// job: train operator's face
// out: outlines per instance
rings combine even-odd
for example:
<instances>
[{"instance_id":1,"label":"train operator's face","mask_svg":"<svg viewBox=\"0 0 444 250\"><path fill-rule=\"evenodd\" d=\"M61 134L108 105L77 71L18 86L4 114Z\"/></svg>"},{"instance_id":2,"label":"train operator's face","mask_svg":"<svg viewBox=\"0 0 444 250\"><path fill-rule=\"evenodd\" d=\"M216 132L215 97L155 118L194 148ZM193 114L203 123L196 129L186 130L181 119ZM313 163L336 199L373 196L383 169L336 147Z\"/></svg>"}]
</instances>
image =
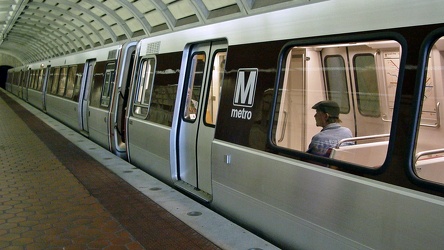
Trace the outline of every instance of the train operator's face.
<instances>
[{"instance_id":1,"label":"train operator's face","mask_svg":"<svg viewBox=\"0 0 444 250\"><path fill-rule=\"evenodd\" d=\"M328 114L323 112L319 110L317 110L314 116L314 117L316 121L316 126L321 127L323 127L327 125Z\"/></svg>"}]
</instances>

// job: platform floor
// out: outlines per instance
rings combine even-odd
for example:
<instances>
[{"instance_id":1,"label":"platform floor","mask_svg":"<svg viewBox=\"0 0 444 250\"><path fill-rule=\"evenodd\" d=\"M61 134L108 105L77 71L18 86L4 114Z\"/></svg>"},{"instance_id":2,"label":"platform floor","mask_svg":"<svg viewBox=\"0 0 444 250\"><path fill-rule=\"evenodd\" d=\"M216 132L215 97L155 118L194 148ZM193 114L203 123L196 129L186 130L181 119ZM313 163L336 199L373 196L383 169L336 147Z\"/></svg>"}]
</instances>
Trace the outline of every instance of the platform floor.
<instances>
[{"instance_id":1,"label":"platform floor","mask_svg":"<svg viewBox=\"0 0 444 250\"><path fill-rule=\"evenodd\" d=\"M0 94L0 183L0 249L246 249L275 249L272 245L238 226L232 223L117 157L51 118L2 90Z\"/></svg>"}]
</instances>

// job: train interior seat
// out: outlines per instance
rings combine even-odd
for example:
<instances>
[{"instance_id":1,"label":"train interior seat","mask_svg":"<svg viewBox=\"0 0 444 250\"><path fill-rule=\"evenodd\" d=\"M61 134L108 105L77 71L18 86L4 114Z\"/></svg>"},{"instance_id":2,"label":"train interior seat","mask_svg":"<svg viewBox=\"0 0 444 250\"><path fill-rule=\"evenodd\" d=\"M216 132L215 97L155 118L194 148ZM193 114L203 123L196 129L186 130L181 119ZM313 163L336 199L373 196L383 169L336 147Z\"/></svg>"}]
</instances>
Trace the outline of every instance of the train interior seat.
<instances>
[{"instance_id":1,"label":"train interior seat","mask_svg":"<svg viewBox=\"0 0 444 250\"><path fill-rule=\"evenodd\" d=\"M442 156L431 157L420 159L416 162L416 167L415 165L416 173L420 178L421 178L435 182L443 183L444 181L444 173L443 169L444 165L444 156L440 155Z\"/></svg>"},{"instance_id":2,"label":"train interior seat","mask_svg":"<svg viewBox=\"0 0 444 250\"><path fill-rule=\"evenodd\" d=\"M386 157L388 146L388 141L382 141L378 142L374 142L366 143L344 146L337 148L333 148L330 155L330 158L334 159L348 162L361 165L366 166L370 168L377 168L382 166Z\"/></svg>"}]
</instances>

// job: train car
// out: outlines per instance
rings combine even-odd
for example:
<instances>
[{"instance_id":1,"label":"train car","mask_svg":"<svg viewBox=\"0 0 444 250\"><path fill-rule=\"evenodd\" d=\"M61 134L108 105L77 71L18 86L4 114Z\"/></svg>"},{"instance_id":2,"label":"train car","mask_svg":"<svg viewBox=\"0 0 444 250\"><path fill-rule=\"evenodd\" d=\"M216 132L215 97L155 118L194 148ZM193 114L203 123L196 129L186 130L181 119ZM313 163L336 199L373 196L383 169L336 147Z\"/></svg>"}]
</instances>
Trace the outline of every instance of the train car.
<instances>
[{"instance_id":1,"label":"train car","mask_svg":"<svg viewBox=\"0 0 444 250\"><path fill-rule=\"evenodd\" d=\"M27 68L29 76L28 81L26 85L26 89L27 97L26 101L37 108L43 111L46 111L45 98L47 78L49 74L49 67L47 67L49 62L47 61L45 62L39 62L28 65Z\"/></svg>"},{"instance_id":2,"label":"train car","mask_svg":"<svg viewBox=\"0 0 444 250\"><path fill-rule=\"evenodd\" d=\"M439 138L439 106L441 77L425 87L421 75L428 70L429 57L439 61L435 75L440 73L441 39L428 37L443 25L439 15L429 13L443 4L438 2L374 2L363 10L361 2L327 1L309 6L254 16L141 40L138 45L135 74L128 109L127 141L129 160L145 170L173 183L176 187L207 203L216 210L286 249L361 249L368 248L387 249L400 248L415 249L425 247L439 249L443 246L441 229L444 221L440 216L444 208L441 172L438 168L443 158L439 151L420 153L440 148L440 140L432 141L428 138ZM350 129L352 136L334 146L327 157L313 155L306 152L313 136L322 129L316 126L314 105L321 100L332 100L339 104L342 125ZM432 88L434 99L422 99L424 88L429 94ZM415 137L424 130L431 135ZM423 47L430 42L431 53ZM420 111L421 102L428 107ZM422 210L427 216L417 215Z\"/></svg>"},{"instance_id":3,"label":"train car","mask_svg":"<svg viewBox=\"0 0 444 250\"><path fill-rule=\"evenodd\" d=\"M19 67L13 68L8 70L8 74L7 79L5 86L5 89L20 98L23 98L23 93L26 88L27 81L28 77L26 67L28 66L21 66Z\"/></svg>"},{"instance_id":4,"label":"train car","mask_svg":"<svg viewBox=\"0 0 444 250\"><path fill-rule=\"evenodd\" d=\"M444 5L443 1L372 1L371 6L365 1L321 1L321 2L151 37L119 47L117 56L109 57L109 51L96 51L109 59L91 69L87 59L81 78L80 100L71 109L86 107L88 112L72 114L81 123L87 113L92 112L87 121L88 129L78 128L99 144L126 158L136 166L181 190L284 249L442 249L444 245L444 217L444 152L440 139L442 135L440 108L444 91L444 21L440 12ZM316 119L316 104L324 99L338 104L338 116L352 135L336 142L322 157L307 151L314 136L322 129ZM61 98L60 102L47 102L53 111L47 113L56 117L56 111L72 102ZM51 90L51 74L48 78L47 97L55 99L60 89Z\"/></svg>"},{"instance_id":5,"label":"train car","mask_svg":"<svg viewBox=\"0 0 444 250\"><path fill-rule=\"evenodd\" d=\"M124 141L124 122L127 97L127 91L131 77L132 63L136 42L132 41L123 44L115 45L100 49L75 54L31 64L19 69L10 70L19 73L14 73L14 79L23 79L12 85L11 92L79 132L123 158L126 158L126 149Z\"/></svg>"},{"instance_id":6,"label":"train car","mask_svg":"<svg viewBox=\"0 0 444 250\"><path fill-rule=\"evenodd\" d=\"M14 71L15 73L16 68L10 68L7 72L7 76L5 84L5 90L7 90L7 91L12 93L12 88L14 76Z\"/></svg>"}]
</instances>

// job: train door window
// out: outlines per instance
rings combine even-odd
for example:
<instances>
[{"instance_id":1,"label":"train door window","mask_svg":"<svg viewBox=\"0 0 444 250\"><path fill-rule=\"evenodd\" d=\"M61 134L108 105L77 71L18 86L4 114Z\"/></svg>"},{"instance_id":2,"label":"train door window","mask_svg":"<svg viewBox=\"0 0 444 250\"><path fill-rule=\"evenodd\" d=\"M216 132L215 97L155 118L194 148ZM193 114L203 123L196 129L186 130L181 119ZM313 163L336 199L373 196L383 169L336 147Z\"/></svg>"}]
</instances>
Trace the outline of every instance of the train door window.
<instances>
[{"instance_id":1,"label":"train door window","mask_svg":"<svg viewBox=\"0 0 444 250\"><path fill-rule=\"evenodd\" d=\"M54 70L52 76L52 80L51 91L50 93L55 95L56 94L57 94L59 80L60 72L60 68L54 68Z\"/></svg>"},{"instance_id":2,"label":"train door window","mask_svg":"<svg viewBox=\"0 0 444 250\"><path fill-rule=\"evenodd\" d=\"M377 79L376 64L374 56L371 54L358 54L354 56L353 62L355 74L355 80L357 97L358 109L361 114L365 116L369 116L380 117L380 109L379 92Z\"/></svg>"},{"instance_id":3,"label":"train door window","mask_svg":"<svg viewBox=\"0 0 444 250\"><path fill-rule=\"evenodd\" d=\"M112 61L105 61L103 62L96 62L93 73L91 84L91 88L89 98L89 106L95 107L103 109L107 109L109 106L109 98L111 86L114 84L114 77L115 63Z\"/></svg>"},{"instance_id":4,"label":"train door window","mask_svg":"<svg viewBox=\"0 0 444 250\"><path fill-rule=\"evenodd\" d=\"M350 109L348 94L347 82L346 75L346 69L344 60L341 56L337 55L327 56L325 59L325 67L324 71L326 75L326 86L328 91L329 99L335 101L339 105L341 113L348 113Z\"/></svg>"},{"instance_id":5,"label":"train door window","mask_svg":"<svg viewBox=\"0 0 444 250\"><path fill-rule=\"evenodd\" d=\"M420 123L416 145L416 154L413 160L414 164L414 173L420 178L427 181L444 184L444 141L441 139L444 135L444 129L441 125L441 105L444 101L444 72L443 68L444 62L444 37L442 37L434 43L429 52L427 66L424 80L423 81L423 92L422 109Z\"/></svg>"},{"instance_id":6,"label":"train door window","mask_svg":"<svg viewBox=\"0 0 444 250\"><path fill-rule=\"evenodd\" d=\"M395 91L397 85L401 52L401 46L396 40L379 40L375 41L352 41L345 43L296 46L290 46L283 50L280 64L282 68L274 95L277 96L271 124L272 143L277 150L281 149L308 152L307 158L316 163L316 159L308 155L316 154L318 149L323 152L316 155L353 164L359 168L374 169L380 168L385 161L387 155ZM319 111L330 114L324 122L320 122L315 116L317 112L312 106L327 99L333 108L319 109ZM318 143L317 139L322 137L330 131L344 136L335 136ZM271 102L272 98L265 98L266 91L263 98L263 108L269 107L266 101ZM336 127L347 127L344 131L334 130ZM319 148L312 151L314 145ZM327 162L324 157L323 163Z\"/></svg>"},{"instance_id":7,"label":"train door window","mask_svg":"<svg viewBox=\"0 0 444 250\"><path fill-rule=\"evenodd\" d=\"M147 117L151 99L155 69L155 62L156 62L155 58L146 58L142 60L136 89L135 94L133 106L133 115L141 117L145 119Z\"/></svg>"},{"instance_id":8,"label":"train door window","mask_svg":"<svg viewBox=\"0 0 444 250\"><path fill-rule=\"evenodd\" d=\"M200 100L201 86L202 86L203 78L205 67L206 55L202 53L197 53L192 57L192 61L190 65L190 72L187 87L187 97L185 103L185 107L183 115L186 121L193 122L197 117L198 109L199 105L197 100Z\"/></svg>"},{"instance_id":9,"label":"train door window","mask_svg":"<svg viewBox=\"0 0 444 250\"><path fill-rule=\"evenodd\" d=\"M219 103L220 91L222 84L226 58L227 52L217 52L213 60L211 75L211 81L208 94L209 96L206 106L205 123L211 125L215 125L218 111L219 107Z\"/></svg>"},{"instance_id":10,"label":"train door window","mask_svg":"<svg viewBox=\"0 0 444 250\"><path fill-rule=\"evenodd\" d=\"M60 73L59 82L58 86L57 95L62 96L65 94L66 87L66 83L68 71L68 67L63 67L62 69L61 67Z\"/></svg>"},{"instance_id":11,"label":"train door window","mask_svg":"<svg viewBox=\"0 0 444 250\"><path fill-rule=\"evenodd\" d=\"M110 98L112 87L114 86L115 70L115 63L108 63L105 70L104 82L102 86L102 88L100 106L105 108L109 107L110 102Z\"/></svg>"},{"instance_id":12,"label":"train door window","mask_svg":"<svg viewBox=\"0 0 444 250\"><path fill-rule=\"evenodd\" d=\"M65 97L71 99L73 95L75 83L75 79L77 68L77 66L75 65L70 67L69 67L68 71L66 88L65 95Z\"/></svg>"}]
</instances>

